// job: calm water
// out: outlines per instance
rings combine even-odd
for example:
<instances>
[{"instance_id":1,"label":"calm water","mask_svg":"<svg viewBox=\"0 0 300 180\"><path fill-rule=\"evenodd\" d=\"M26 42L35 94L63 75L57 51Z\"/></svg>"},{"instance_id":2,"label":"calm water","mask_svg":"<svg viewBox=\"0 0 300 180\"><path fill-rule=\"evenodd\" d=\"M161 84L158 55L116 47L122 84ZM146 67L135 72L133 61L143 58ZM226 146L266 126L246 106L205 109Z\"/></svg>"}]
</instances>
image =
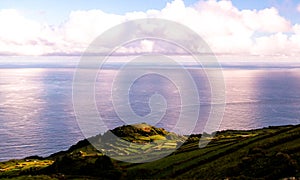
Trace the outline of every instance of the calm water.
<instances>
[{"instance_id":1,"label":"calm water","mask_svg":"<svg viewBox=\"0 0 300 180\"><path fill-rule=\"evenodd\" d=\"M61 150L65 150L71 145L84 138L75 117L72 101L72 81L76 62L57 65L51 64L25 64L18 66L11 64L1 64L0 75L0 161L15 158L21 158L32 155L39 155L44 156ZM251 129L275 125L296 124L300 123L300 69L285 68L235 69L231 68L223 70L226 86L226 109L220 129ZM134 112L140 116L145 116L151 112L148 102L151 95L158 93L165 97L168 107L164 117L157 125L168 129L172 129L180 112L180 98L178 90L169 80L154 74L139 79L135 82L129 92L130 103ZM117 116L114 111L109 93L116 71L108 68L99 74L96 89L97 106L108 127L112 128L124 124ZM201 100L200 109L200 118L194 132L201 132L209 114L210 89L201 71L194 69L190 71L196 80ZM91 135L97 134L97 128L91 131ZM89 107L83 107L87 112Z\"/></svg>"}]
</instances>

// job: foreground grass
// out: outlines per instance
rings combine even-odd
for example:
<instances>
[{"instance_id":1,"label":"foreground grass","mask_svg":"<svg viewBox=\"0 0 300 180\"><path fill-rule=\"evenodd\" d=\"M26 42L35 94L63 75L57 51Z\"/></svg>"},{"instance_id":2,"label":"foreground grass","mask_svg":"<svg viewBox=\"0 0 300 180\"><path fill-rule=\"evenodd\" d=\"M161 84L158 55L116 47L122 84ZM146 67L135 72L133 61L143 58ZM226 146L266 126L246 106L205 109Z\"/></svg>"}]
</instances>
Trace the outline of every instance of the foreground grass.
<instances>
[{"instance_id":1,"label":"foreground grass","mask_svg":"<svg viewBox=\"0 0 300 180\"><path fill-rule=\"evenodd\" d=\"M202 135L193 135L178 149L170 155L162 159L146 163L128 163L114 160L109 158L98 151L86 141L81 141L77 145L73 146L67 151L58 153L43 159L34 159L14 160L0 163L0 178L37 179L97 179L101 178L112 179L141 179L145 178L164 179L223 179L227 178L232 179L276 179L290 177L300 177L299 165L300 161L300 126L281 126L245 131L227 131L217 132L215 136L209 144L205 147L199 149L199 140ZM159 147L163 147L173 149L176 145L175 139L162 138L161 136L170 137L167 132L161 129L152 127L154 132L141 132L133 128L121 127L115 131L121 134L124 139L136 141L145 145L142 152L159 153ZM126 156L140 158L145 155L136 150L141 147L133 145L129 147L124 145L120 140L106 145L111 147L114 154L120 154L128 153ZM158 141L150 145L149 141ZM185 138L179 137L180 141ZM104 137L94 137L94 139L100 138Z\"/></svg>"},{"instance_id":2,"label":"foreground grass","mask_svg":"<svg viewBox=\"0 0 300 180\"><path fill-rule=\"evenodd\" d=\"M12 160L5 162L0 163L0 172L1 176L8 176L6 177L12 176L19 175L26 172L27 173L34 172L49 166L49 165L53 164L54 161L52 160L47 160L29 159L26 159L22 160Z\"/></svg>"}]
</instances>

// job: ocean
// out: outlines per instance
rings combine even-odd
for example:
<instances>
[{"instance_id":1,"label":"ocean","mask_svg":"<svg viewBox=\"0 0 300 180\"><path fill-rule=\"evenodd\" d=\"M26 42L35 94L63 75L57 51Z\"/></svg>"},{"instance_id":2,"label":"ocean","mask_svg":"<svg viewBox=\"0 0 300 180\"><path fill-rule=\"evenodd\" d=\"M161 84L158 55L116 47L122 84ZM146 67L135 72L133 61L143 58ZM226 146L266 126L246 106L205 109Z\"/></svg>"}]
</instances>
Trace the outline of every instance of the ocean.
<instances>
[{"instance_id":1,"label":"ocean","mask_svg":"<svg viewBox=\"0 0 300 180\"><path fill-rule=\"evenodd\" d=\"M103 132L89 121L80 120L76 118L78 112L74 112L73 96L73 80L78 60L70 58L62 59L58 57L51 59L46 57L27 60L0 60L0 161L21 158L33 155L46 156L58 151L64 150L83 138ZM224 78L226 99L224 115L217 126L218 130L233 129L240 129L245 130L273 126L295 124L300 124L300 67L269 67L229 66L222 69ZM95 85L95 102L100 115L96 119L102 118L105 129L109 129L132 122L140 122L132 119L125 122L117 116L124 112L115 112L114 108L125 111L128 105L137 116L144 117L144 122L171 130L184 135L186 126L190 126L189 117L185 117L184 122L174 129L182 110L182 91L170 80L154 73L149 74L135 80L129 90L121 83L128 83L127 78L114 84L114 80L119 71L112 66L102 70L98 74ZM198 120L194 127L193 133L202 133L204 127L208 120L211 109L212 92L209 81L202 70L196 67L187 67L188 70L195 81L199 97L199 104L190 104L190 111L200 110ZM129 98L126 105L113 103L113 98L122 98L117 95ZM162 116L146 116L156 109L150 106L158 106L163 112ZM149 100L155 94L164 97L164 101L154 98L154 103L149 105ZM174 70L172 75L173 79L181 79L180 75ZM79 111L89 112L89 106L82 106ZM116 94L112 96L110 90L117 92L123 92L126 94Z\"/></svg>"}]
</instances>

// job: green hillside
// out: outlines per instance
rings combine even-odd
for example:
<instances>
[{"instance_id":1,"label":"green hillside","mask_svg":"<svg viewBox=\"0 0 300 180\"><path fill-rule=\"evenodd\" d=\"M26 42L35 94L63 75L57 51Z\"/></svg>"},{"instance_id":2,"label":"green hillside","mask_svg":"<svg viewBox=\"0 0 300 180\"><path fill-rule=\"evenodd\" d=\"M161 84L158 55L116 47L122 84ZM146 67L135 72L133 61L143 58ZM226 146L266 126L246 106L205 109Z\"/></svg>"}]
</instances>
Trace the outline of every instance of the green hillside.
<instances>
[{"instance_id":1,"label":"green hillside","mask_svg":"<svg viewBox=\"0 0 300 180\"><path fill-rule=\"evenodd\" d=\"M90 144L88 140L84 140L79 142L67 151L59 152L50 156L45 158L37 157L30 157L20 160L14 160L0 163L0 178L27 179L226 179L276 179L292 177L300 177L299 167L300 159L300 126L288 126L272 127L255 130L243 131L230 130L218 132L206 147L199 148L199 140L202 135L192 135L188 138L171 133L161 128L157 128L146 124L137 124L130 126L122 126L104 134L93 137L89 139L101 152L97 150ZM148 160L162 153L170 154L162 159L145 163L131 163L127 161L135 161ZM116 134L119 138L113 138L110 133ZM107 154L116 158L114 159L108 157ZM124 158L122 161L115 159ZM180 146L174 153L173 151Z\"/></svg>"}]
</instances>

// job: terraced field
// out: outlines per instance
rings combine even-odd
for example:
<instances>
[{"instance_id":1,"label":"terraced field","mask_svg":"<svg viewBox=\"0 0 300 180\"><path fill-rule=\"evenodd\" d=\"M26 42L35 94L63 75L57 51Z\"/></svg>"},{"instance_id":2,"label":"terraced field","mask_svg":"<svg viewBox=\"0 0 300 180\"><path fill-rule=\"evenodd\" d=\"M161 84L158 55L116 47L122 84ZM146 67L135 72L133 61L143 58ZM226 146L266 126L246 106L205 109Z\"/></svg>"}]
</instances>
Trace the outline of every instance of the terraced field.
<instances>
[{"instance_id":1,"label":"terraced field","mask_svg":"<svg viewBox=\"0 0 300 180\"><path fill-rule=\"evenodd\" d=\"M289 126L271 127L262 129L245 131L226 131L218 132L206 147L199 148L199 140L202 135L193 135L188 138L171 133L160 128L156 128L148 125L143 124L138 126L125 126L114 129L112 132L122 139L107 140L106 134L90 138L90 142L102 144L103 150L108 155L107 150L111 150L111 154L115 156L140 159L150 154L154 155L163 151L169 150L171 154L161 159L146 163L130 163L109 158L89 144L88 140L84 140L73 146L67 151L54 154L49 157L38 160L31 159L30 162L38 162L32 170L28 172L28 166L33 167L32 163L25 164L26 160L15 160L14 163L22 164L22 168L15 168L12 162L10 167L6 165L11 161L0 164L0 177L4 178L36 178L37 176L45 178L90 179L104 178L111 179L224 179L276 179L292 177L300 177L299 165L300 161L300 126ZM179 145L180 148L173 152Z\"/></svg>"}]
</instances>

